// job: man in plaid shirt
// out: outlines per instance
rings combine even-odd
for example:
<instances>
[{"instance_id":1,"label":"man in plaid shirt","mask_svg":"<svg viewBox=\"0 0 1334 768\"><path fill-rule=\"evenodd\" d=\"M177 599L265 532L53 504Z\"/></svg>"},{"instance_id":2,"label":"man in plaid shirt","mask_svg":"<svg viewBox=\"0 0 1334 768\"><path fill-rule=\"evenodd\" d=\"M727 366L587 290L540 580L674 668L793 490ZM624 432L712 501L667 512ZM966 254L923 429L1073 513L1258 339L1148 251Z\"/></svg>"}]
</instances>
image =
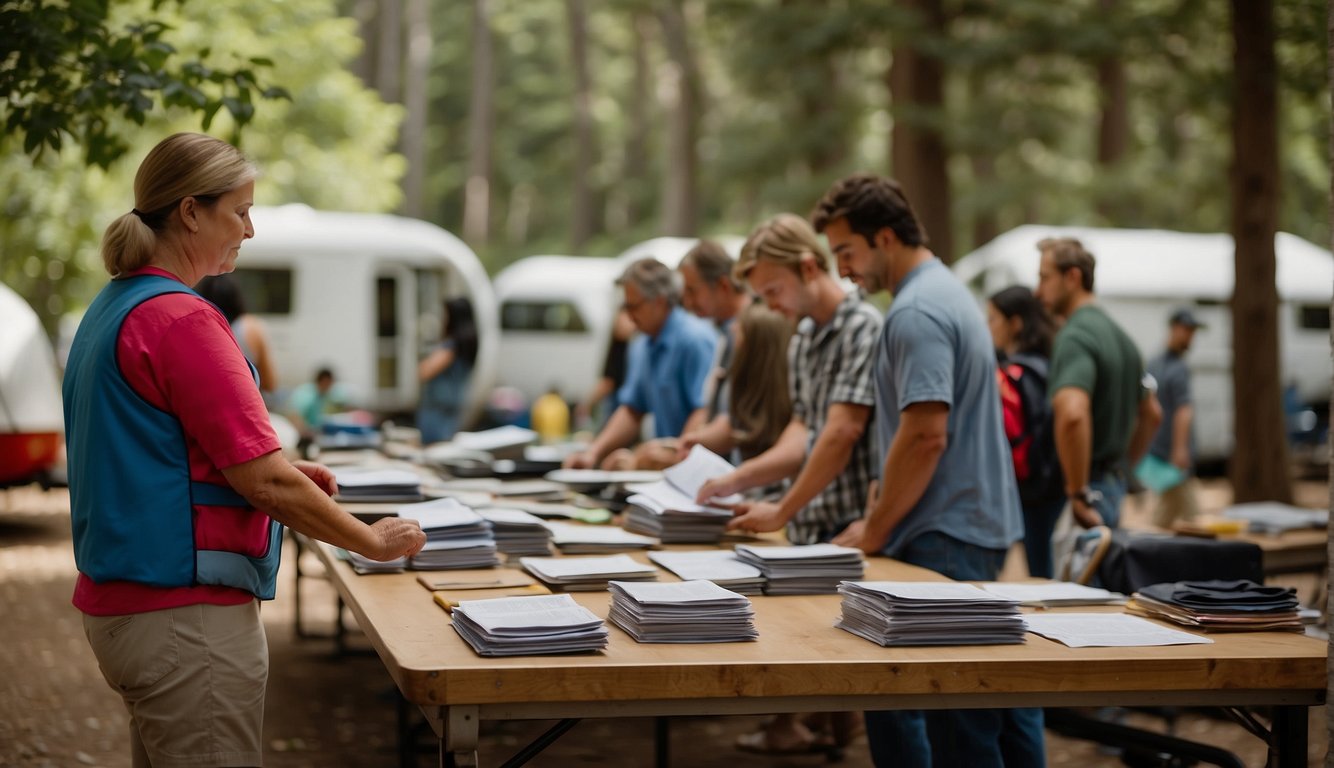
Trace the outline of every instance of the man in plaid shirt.
<instances>
[{"instance_id":1,"label":"man in plaid shirt","mask_svg":"<svg viewBox=\"0 0 1334 768\"><path fill-rule=\"evenodd\" d=\"M874 412L873 357L881 323L880 312L862 300L858 292L847 293L830 273L830 257L805 219L794 214L780 214L754 230L743 249L735 271L769 307L799 322L788 351L793 418L773 447L724 476L705 484L698 495L701 501L762 486L796 476L786 493L776 501L759 501L737 505L730 529L754 532L775 531L785 527L789 541L795 544L827 542L861 515L876 465L873 432L867 428Z\"/></svg>"}]
</instances>

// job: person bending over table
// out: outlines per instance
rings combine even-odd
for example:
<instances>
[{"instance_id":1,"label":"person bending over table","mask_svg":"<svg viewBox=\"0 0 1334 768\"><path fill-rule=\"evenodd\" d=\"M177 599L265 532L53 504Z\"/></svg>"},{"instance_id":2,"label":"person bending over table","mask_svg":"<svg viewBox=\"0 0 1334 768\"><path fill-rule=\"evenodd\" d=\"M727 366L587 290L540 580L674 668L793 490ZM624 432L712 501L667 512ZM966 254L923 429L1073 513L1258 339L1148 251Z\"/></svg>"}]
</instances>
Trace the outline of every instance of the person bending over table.
<instances>
[{"instance_id":1,"label":"person bending over table","mask_svg":"<svg viewBox=\"0 0 1334 768\"><path fill-rule=\"evenodd\" d=\"M895 297L884 319L875 359L876 427L883 456L880 487L864 518L848 526L833 542L918 565L958 580L996 580L1010 546L1022 536L1022 516L1009 447L1004 432L991 336L979 307L965 287L929 249L925 231L898 183L883 177L857 174L835 183L817 205L812 218L837 256L841 273L872 293L891 289ZM968 766L1041 768L1046 761L1040 708L1000 710L867 711L865 717L872 758L877 766Z\"/></svg>"},{"instance_id":2,"label":"person bending over table","mask_svg":"<svg viewBox=\"0 0 1334 768\"><path fill-rule=\"evenodd\" d=\"M846 293L830 273L830 257L806 220L788 212L758 226L743 247L736 271L771 309L799 322L788 351L792 418L771 448L741 464L735 471L704 484L698 495L699 502L760 487L795 476L790 488L776 501L761 500L737 505L728 529L759 532L786 529L787 538L795 545L829 541L859 516L875 469L871 432L866 428L873 412L872 356L880 324L879 313L855 293ZM843 747L860 727L853 713L838 713L806 723L796 715L780 715L759 732L743 735L736 746L748 751L771 753L804 752ZM822 720L832 734L816 735L810 726Z\"/></svg>"},{"instance_id":3,"label":"person bending over table","mask_svg":"<svg viewBox=\"0 0 1334 768\"><path fill-rule=\"evenodd\" d=\"M711 325L691 315L679 306L680 292L671 270L654 258L646 258L632 263L617 281L624 291L624 306L643 335L632 340L628 352L629 369L626 382L618 393L619 405L607 423L587 448L566 458L564 465L571 468L595 468L614 451L634 443L640 432L644 416L652 413L655 438L675 438L680 434L690 414L703 406L704 383L713 360L717 334ZM668 462L675 453L675 445L663 450Z\"/></svg>"}]
</instances>

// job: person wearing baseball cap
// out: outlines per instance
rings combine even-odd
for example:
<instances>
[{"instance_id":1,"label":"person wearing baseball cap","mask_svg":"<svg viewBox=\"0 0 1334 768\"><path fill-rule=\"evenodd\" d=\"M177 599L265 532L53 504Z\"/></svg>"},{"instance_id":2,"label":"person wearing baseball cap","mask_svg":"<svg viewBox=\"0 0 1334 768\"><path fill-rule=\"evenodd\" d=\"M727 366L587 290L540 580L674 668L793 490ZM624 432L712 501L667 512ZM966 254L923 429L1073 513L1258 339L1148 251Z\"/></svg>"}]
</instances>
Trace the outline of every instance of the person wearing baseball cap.
<instances>
[{"instance_id":1,"label":"person wearing baseball cap","mask_svg":"<svg viewBox=\"0 0 1334 768\"><path fill-rule=\"evenodd\" d=\"M1147 370L1157 381L1163 419L1150 443L1148 454L1135 474L1160 496L1153 518L1156 525L1167 528L1177 521L1189 520L1198 514L1197 485L1193 475L1195 448L1193 429L1194 412L1191 391L1191 375L1185 359L1197 330L1205 327L1190 307L1176 308L1169 316L1169 329L1166 349L1147 363Z\"/></svg>"}]
</instances>

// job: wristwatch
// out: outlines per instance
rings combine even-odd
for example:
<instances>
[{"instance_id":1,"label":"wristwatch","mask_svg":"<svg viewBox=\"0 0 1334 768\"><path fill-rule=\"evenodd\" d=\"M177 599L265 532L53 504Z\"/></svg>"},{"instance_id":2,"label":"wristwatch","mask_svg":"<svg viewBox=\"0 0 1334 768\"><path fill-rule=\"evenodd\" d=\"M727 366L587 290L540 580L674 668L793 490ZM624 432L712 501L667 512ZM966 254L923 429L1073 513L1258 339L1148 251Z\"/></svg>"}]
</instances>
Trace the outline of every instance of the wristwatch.
<instances>
[{"instance_id":1,"label":"wristwatch","mask_svg":"<svg viewBox=\"0 0 1334 768\"><path fill-rule=\"evenodd\" d=\"M1077 500L1087 507L1092 507L1099 501L1103 499L1104 494L1086 485L1071 495L1071 502Z\"/></svg>"}]
</instances>

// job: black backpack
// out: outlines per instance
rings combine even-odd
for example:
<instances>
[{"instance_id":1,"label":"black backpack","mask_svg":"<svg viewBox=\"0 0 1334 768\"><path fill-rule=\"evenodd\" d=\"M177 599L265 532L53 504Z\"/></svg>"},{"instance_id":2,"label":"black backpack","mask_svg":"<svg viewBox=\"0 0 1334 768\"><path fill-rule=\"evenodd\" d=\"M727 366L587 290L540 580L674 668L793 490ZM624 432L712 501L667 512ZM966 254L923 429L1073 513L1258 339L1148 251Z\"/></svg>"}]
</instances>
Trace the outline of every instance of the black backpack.
<instances>
[{"instance_id":1,"label":"black backpack","mask_svg":"<svg viewBox=\"0 0 1334 768\"><path fill-rule=\"evenodd\" d=\"M1026 507L1047 503L1064 496L1064 481L1055 447L1052 410L1047 395L1048 362L1043 358L1025 354L1017 354L1007 358L1001 365L1002 372L1018 392L1022 408L1024 428L1023 432L1010 440L1012 450L1026 441L1030 441L1027 454L1028 477L1018 481L1021 502Z\"/></svg>"}]
</instances>

